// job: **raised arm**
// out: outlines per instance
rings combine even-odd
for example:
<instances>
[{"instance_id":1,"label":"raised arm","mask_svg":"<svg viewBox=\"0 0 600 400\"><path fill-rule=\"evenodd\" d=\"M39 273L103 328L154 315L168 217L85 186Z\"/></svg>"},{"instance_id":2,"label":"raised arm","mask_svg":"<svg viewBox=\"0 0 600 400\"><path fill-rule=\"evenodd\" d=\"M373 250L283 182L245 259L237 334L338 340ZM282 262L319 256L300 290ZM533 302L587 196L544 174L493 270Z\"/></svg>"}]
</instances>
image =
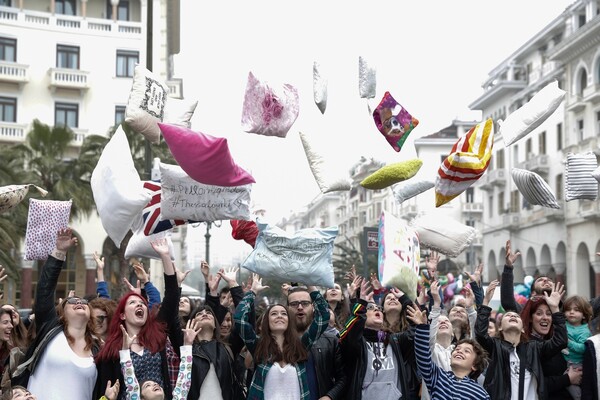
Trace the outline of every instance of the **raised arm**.
<instances>
[{"instance_id":1,"label":"raised arm","mask_svg":"<svg viewBox=\"0 0 600 400\"><path fill-rule=\"evenodd\" d=\"M107 283L105 280L104 274L105 258L99 256L95 250L93 257L96 263L97 283L97 293L99 297L104 298L110 298Z\"/></svg>"},{"instance_id":2,"label":"raised arm","mask_svg":"<svg viewBox=\"0 0 600 400\"><path fill-rule=\"evenodd\" d=\"M509 239L506 243L506 253L504 270L503 271L500 291L501 303L503 309L507 311L512 310L520 313L522 306L517 303L514 297L514 286L513 265L516 260L520 256L520 252L513 254L511 250L511 242Z\"/></svg>"},{"instance_id":3,"label":"raised arm","mask_svg":"<svg viewBox=\"0 0 600 400\"><path fill-rule=\"evenodd\" d=\"M568 343L568 339L566 327L566 319L564 313L560 312L559 305L561 299L565 292L564 287L560 282L554 284L553 289L550 295L544 292L544 297L549 308L552 313L553 334L551 338L542 342L542 346L541 355L543 359L548 360L567 346Z\"/></svg>"},{"instance_id":4,"label":"raised arm","mask_svg":"<svg viewBox=\"0 0 600 400\"><path fill-rule=\"evenodd\" d=\"M253 322L249 321L249 317L254 306L255 297L259 292L268 287L262 285L262 279L256 274L252 274L253 280L252 289L248 291L237 307L234 316L234 322L235 328L239 335L245 343L247 348L253 356L257 343L257 336L255 331Z\"/></svg>"},{"instance_id":5,"label":"raised arm","mask_svg":"<svg viewBox=\"0 0 600 400\"><path fill-rule=\"evenodd\" d=\"M329 308L328 304L316 287L309 285L308 290L314 305L314 317L312 322L307 331L302 336L301 341L308 350L312 345L321 335L327 328L329 321Z\"/></svg>"},{"instance_id":6,"label":"raised arm","mask_svg":"<svg viewBox=\"0 0 600 400\"><path fill-rule=\"evenodd\" d=\"M477 311L477 317L475 327L475 338L484 348L489 354L492 354L493 344L493 339L488 334L489 319L491 313L491 309L488 305L496 288L500 284L496 279L489 284L481 307Z\"/></svg>"}]
</instances>

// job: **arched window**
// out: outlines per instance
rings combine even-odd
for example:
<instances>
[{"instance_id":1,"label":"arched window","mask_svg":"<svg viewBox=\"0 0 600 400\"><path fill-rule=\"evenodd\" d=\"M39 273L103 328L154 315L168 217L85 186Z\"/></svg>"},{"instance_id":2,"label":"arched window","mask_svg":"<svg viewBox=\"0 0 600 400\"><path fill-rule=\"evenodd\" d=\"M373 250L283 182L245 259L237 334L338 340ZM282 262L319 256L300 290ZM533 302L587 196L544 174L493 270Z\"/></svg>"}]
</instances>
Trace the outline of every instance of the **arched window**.
<instances>
[{"instance_id":1,"label":"arched window","mask_svg":"<svg viewBox=\"0 0 600 400\"><path fill-rule=\"evenodd\" d=\"M587 73L585 69L582 69L580 73L578 84L579 83L578 87L579 85L578 95L583 95L583 92L584 90L587 86Z\"/></svg>"}]
</instances>

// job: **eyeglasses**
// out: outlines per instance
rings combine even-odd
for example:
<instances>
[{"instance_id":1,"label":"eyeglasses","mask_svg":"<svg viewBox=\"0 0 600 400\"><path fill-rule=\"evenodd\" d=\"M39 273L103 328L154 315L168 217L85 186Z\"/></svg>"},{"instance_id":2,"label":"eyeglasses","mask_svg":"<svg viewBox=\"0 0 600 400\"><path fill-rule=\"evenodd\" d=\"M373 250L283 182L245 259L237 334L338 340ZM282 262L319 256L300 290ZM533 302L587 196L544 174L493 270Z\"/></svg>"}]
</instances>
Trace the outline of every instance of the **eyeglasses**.
<instances>
[{"instance_id":1,"label":"eyeglasses","mask_svg":"<svg viewBox=\"0 0 600 400\"><path fill-rule=\"evenodd\" d=\"M367 305L366 310L369 311L378 311L382 312L383 311L382 307L379 306L373 303L371 303Z\"/></svg>"},{"instance_id":2,"label":"eyeglasses","mask_svg":"<svg viewBox=\"0 0 600 400\"><path fill-rule=\"evenodd\" d=\"M88 300L76 297L71 297L66 299L66 303L69 304L73 304L71 305L77 304L84 305L88 305Z\"/></svg>"},{"instance_id":3,"label":"eyeglasses","mask_svg":"<svg viewBox=\"0 0 600 400\"><path fill-rule=\"evenodd\" d=\"M295 309L299 307L300 305L304 308L306 308L311 305L312 305L312 302L310 301L293 301L288 303L288 306Z\"/></svg>"},{"instance_id":4,"label":"eyeglasses","mask_svg":"<svg viewBox=\"0 0 600 400\"><path fill-rule=\"evenodd\" d=\"M101 325L101 324L105 323L104 322L107 318L107 316L105 315L100 315L102 316L97 316L96 319L97 324Z\"/></svg>"}]
</instances>

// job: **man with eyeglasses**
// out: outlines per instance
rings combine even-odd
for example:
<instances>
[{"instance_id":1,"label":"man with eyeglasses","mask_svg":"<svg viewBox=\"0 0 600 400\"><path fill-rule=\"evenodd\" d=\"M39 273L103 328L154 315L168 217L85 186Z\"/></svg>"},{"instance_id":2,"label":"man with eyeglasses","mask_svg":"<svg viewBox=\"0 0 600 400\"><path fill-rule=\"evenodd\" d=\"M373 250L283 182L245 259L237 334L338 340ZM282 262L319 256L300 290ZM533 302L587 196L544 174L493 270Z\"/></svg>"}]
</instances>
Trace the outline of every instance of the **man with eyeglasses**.
<instances>
[{"instance_id":1,"label":"man with eyeglasses","mask_svg":"<svg viewBox=\"0 0 600 400\"><path fill-rule=\"evenodd\" d=\"M325 332L313 344L310 349L307 365L307 373L311 400L332 400L344 398L346 378L337 336L330 333ZM312 323L314 310L310 295L306 287L290 287L287 298L289 316L294 320L299 337L305 332Z\"/></svg>"}]
</instances>

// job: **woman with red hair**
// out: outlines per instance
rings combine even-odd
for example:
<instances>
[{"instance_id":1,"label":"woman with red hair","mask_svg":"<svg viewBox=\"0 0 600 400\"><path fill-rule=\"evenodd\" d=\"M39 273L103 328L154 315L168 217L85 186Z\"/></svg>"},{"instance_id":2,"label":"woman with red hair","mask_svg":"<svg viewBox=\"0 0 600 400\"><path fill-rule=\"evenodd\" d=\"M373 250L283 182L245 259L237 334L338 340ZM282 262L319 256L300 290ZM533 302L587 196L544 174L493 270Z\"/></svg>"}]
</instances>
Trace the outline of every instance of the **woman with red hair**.
<instances>
[{"instance_id":1,"label":"woman with red hair","mask_svg":"<svg viewBox=\"0 0 600 400\"><path fill-rule=\"evenodd\" d=\"M132 335L136 335L136 339L130 347L131 358L139 382L150 380L158 383L163 389L167 399L171 400L172 388L166 351L167 345L171 345L178 350L182 344L178 314L179 290L174 268L166 239L160 239L152 243L153 248L159 255L162 261L164 269L165 293L162 304L149 310L147 300L139 293L135 291L130 292L123 296L119 302L110 325L105 344L96 357L98 376L94 393L96 399L102 395L109 381L114 383L116 379L124 382L120 366L119 350L121 350L123 339L122 325ZM127 399L123 384L117 398L123 400Z\"/></svg>"}]
</instances>

